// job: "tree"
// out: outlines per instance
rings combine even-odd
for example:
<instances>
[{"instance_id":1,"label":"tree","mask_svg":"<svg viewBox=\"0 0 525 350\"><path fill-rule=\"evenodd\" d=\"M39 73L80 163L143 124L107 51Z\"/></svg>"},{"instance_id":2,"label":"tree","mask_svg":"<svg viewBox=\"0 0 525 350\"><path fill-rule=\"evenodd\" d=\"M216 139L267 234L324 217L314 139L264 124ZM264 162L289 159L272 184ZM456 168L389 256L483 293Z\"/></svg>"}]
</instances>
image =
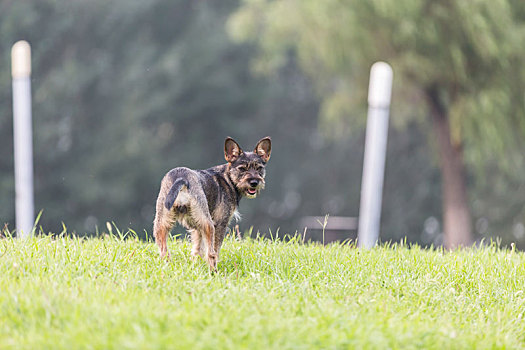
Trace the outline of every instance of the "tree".
<instances>
[{"instance_id":1,"label":"tree","mask_svg":"<svg viewBox=\"0 0 525 350\"><path fill-rule=\"evenodd\" d=\"M256 201L242 201L240 228L274 232L280 226L280 234L303 232L299 219L307 215L357 215L362 155L365 106L354 103L364 98L368 66L351 78L314 68L307 75L297 67L305 59L296 54L272 55L275 75L253 77L249 66L257 46L250 43L235 45L224 30L225 23L238 4L237 0L222 1L162 0L126 1L4 0L0 5L0 60L0 95L6 103L0 105L0 192L5 200L0 201L0 223L14 227L13 145L9 53L12 44L21 38L31 41L33 57L33 104L36 208L44 210L40 222L45 231L60 232L64 221L68 230L82 234L105 230L107 220L120 227L130 227L139 233L151 230L154 204L160 179L169 168L178 165L203 168L222 160L222 143L229 134L246 147L263 136L271 135L275 149L268 167L267 188ZM434 199L439 191L439 172L433 163L432 146L426 143L426 124L418 120L422 104L414 102L401 111L394 111L393 123L406 119L405 128L390 129L381 238L385 240L398 240L404 236L413 243L436 244L442 240L438 232L422 234L422 222L427 218L441 215L440 203ZM487 238L502 226L520 229L524 214L522 175L525 166L512 158L510 176L502 176L493 170L487 172L473 210ZM511 211L487 210L502 203L507 204ZM343 112L360 117L349 122ZM353 137L326 138L344 135L355 130ZM467 160L479 157L470 149ZM511 90L520 89L517 80ZM309 230L306 238L317 233ZM318 96L324 96L322 107ZM399 88L394 101L399 101ZM260 64L259 69L271 67ZM313 80L318 83L314 92ZM360 83L364 88L353 88Z\"/></svg>"},{"instance_id":2,"label":"tree","mask_svg":"<svg viewBox=\"0 0 525 350\"><path fill-rule=\"evenodd\" d=\"M394 102L394 114L415 118L422 114L428 115L433 125L432 129L440 159L445 245L449 248L468 245L473 242L472 223L465 180L467 166L484 162L506 152L500 164L504 166L511 158L512 151L525 131L523 88L525 84L525 69L521 66L525 53L521 44L525 38L525 26L524 6L520 1L498 0L461 1L365 0L328 1L305 0L276 1L262 0L246 0L230 21L230 32L238 41L256 41L261 51L254 67L260 72L272 72L293 54L315 83L319 93L324 99L320 116L335 129L344 131L348 116L360 118L364 113L358 101L363 101L369 67L374 61L385 60L392 64L395 73Z\"/></svg>"}]
</instances>

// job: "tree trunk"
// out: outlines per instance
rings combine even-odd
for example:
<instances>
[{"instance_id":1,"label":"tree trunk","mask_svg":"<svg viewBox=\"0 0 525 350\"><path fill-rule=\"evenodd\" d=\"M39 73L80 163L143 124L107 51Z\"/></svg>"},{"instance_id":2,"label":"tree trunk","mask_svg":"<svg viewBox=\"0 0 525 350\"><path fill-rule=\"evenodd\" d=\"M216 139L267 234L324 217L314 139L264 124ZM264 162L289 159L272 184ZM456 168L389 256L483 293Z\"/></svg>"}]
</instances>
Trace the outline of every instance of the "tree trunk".
<instances>
[{"instance_id":1,"label":"tree trunk","mask_svg":"<svg viewBox=\"0 0 525 350\"><path fill-rule=\"evenodd\" d=\"M473 241L471 216L468 203L465 179L465 169L463 161L463 151L461 145L456 145L452 142L451 137L449 118L448 111L440 101L437 88L427 89L426 93L429 100L431 114L440 155L440 165L442 177L442 192L443 198L442 202L443 210L444 232L444 244L447 249L453 249L458 247L471 245Z\"/></svg>"}]
</instances>

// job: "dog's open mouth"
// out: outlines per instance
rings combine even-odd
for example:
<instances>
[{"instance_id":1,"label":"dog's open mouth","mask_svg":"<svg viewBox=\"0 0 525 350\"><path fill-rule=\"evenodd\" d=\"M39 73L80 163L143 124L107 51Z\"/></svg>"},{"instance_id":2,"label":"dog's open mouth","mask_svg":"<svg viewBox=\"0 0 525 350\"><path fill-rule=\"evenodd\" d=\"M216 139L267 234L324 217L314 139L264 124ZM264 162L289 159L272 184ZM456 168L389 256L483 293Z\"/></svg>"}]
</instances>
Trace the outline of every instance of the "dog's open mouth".
<instances>
[{"instance_id":1,"label":"dog's open mouth","mask_svg":"<svg viewBox=\"0 0 525 350\"><path fill-rule=\"evenodd\" d=\"M255 196L257 192L258 191L254 188L251 188L247 189L247 191L248 195L253 196Z\"/></svg>"}]
</instances>

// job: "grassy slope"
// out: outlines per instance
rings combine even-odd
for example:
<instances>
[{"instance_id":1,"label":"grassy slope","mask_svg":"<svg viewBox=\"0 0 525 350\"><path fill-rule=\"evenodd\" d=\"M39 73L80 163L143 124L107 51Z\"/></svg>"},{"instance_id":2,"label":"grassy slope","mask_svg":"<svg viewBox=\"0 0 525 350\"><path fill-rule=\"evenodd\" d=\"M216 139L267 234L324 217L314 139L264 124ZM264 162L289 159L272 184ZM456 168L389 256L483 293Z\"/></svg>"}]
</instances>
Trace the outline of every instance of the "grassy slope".
<instances>
[{"instance_id":1,"label":"grassy slope","mask_svg":"<svg viewBox=\"0 0 525 350\"><path fill-rule=\"evenodd\" d=\"M363 251L347 246L304 245L263 240L227 241L223 249L218 275L210 275L202 259L193 263L189 258L189 244L184 240L169 243L173 259L169 262L160 261L154 245L130 239L54 239L43 237L25 241L9 239L0 240L0 320L0 348L116 348L244 348L249 349L356 348L525 348L525 254L517 252L488 248L447 253L395 246Z\"/></svg>"}]
</instances>

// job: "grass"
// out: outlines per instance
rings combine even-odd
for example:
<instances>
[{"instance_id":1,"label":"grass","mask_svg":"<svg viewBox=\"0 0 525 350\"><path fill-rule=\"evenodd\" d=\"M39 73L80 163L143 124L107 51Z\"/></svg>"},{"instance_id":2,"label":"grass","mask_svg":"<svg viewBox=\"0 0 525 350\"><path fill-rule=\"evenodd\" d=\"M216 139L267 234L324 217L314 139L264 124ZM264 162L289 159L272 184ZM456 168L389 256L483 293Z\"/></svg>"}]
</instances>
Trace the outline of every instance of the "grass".
<instances>
[{"instance_id":1,"label":"grass","mask_svg":"<svg viewBox=\"0 0 525 350\"><path fill-rule=\"evenodd\" d=\"M75 238L42 236L26 240L8 238L0 240L0 349L161 349L165 348L188 349L343 349L363 348L444 349L525 348L525 257L523 253L494 246L456 251L451 253L397 245L385 246L366 251L347 245L330 245L302 244L299 239L286 242L278 240L248 239L241 241L227 240L222 248L218 274L210 274L203 260L193 262L189 257L190 247L188 241L174 240L169 245L173 259L168 262L160 260L154 243L108 236L104 238Z\"/></svg>"}]
</instances>

